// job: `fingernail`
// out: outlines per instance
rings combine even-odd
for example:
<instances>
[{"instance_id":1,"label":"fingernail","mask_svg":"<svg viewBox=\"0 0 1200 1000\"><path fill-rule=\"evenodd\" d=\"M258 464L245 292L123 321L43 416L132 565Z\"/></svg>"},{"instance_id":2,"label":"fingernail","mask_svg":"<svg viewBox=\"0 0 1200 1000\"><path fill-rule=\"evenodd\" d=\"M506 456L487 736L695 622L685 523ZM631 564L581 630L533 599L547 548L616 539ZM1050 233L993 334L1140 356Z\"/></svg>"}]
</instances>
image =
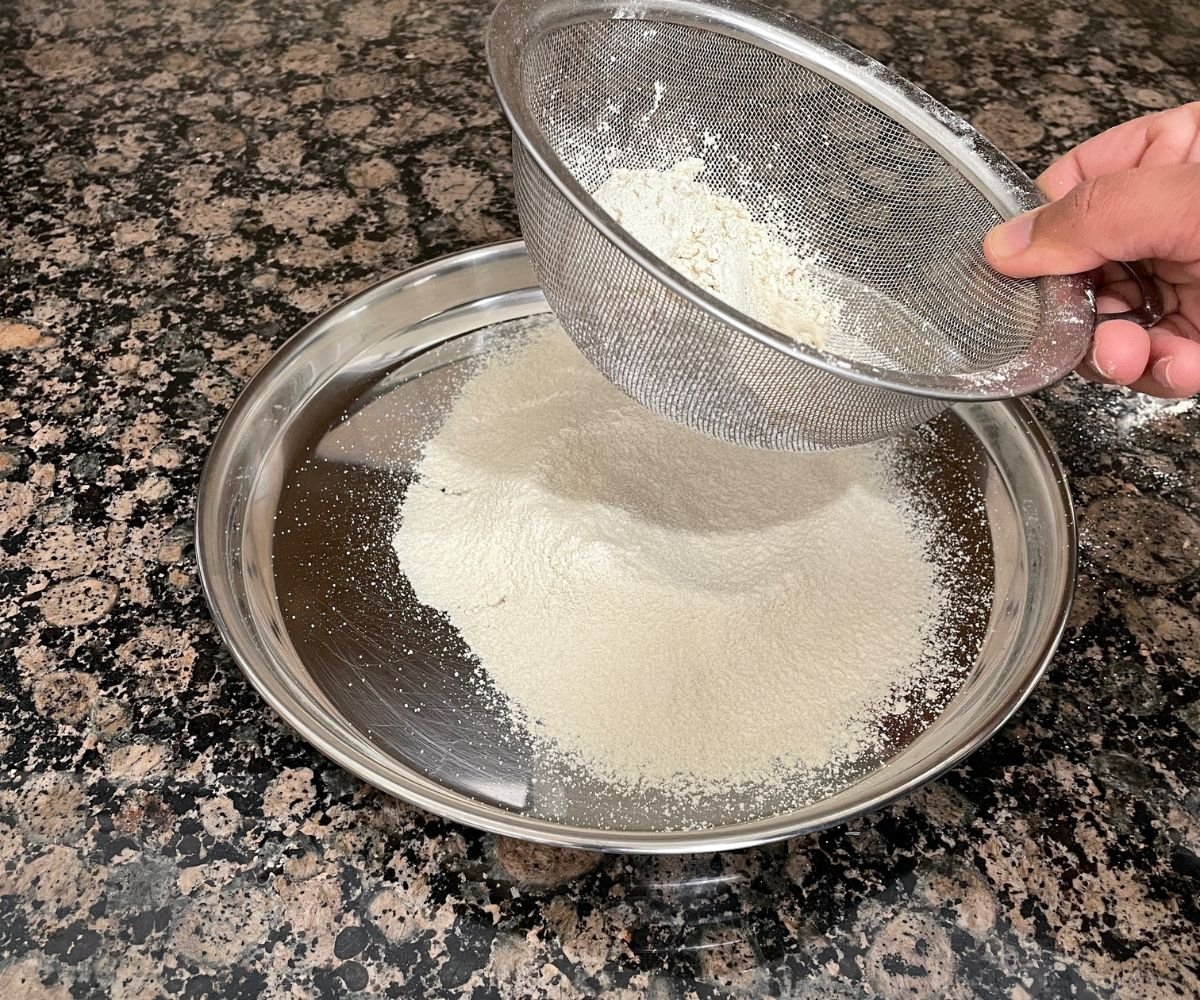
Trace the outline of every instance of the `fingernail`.
<instances>
[{"instance_id":1,"label":"fingernail","mask_svg":"<svg viewBox=\"0 0 1200 1000\"><path fill-rule=\"evenodd\" d=\"M1152 366L1152 374L1155 380L1165 387L1171 389L1175 388L1171 380L1172 359L1168 358L1162 358Z\"/></svg>"},{"instance_id":2,"label":"fingernail","mask_svg":"<svg viewBox=\"0 0 1200 1000\"><path fill-rule=\"evenodd\" d=\"M1100 362L1098 349L1099 344L1093 346L1090 356L1090 361L1092 368L1105 377L1110 379L1114 378L1115 366L1107 365Z\"/></svg>"},{"instance_id":3,"label":"fingernail","mask_svg":"<svg viewBox=\"0 0 1200 1000\"><path fill-rule=\"evenodd\" d=\"M1031 242L1034 213L1030 212L1009 221L993 229L987 237L988 247L995 258L1002 259L1016 256L1028 249Z\"/></svg>"}]
</instances>

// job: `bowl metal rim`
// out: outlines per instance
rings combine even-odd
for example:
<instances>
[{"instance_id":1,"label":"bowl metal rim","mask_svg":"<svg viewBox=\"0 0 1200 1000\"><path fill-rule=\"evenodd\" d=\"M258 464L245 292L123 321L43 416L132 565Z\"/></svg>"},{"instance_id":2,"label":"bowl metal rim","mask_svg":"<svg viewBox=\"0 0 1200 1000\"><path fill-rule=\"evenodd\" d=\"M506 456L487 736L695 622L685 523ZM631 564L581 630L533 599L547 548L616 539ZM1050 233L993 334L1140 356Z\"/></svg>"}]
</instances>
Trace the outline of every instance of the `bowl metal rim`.
<instances>
[{"instance_id":1,"label":"bowl metal rim","mask_svg":"<svg viewBox=\"0 0 1200 1000\"><path fill-rule=\"evenodd\" d=\"M263 699L299 735L329 759L374 787L413 805L459 823L497 834L555 846L620 853L679 854L745 848L826 829L882 808L945 773L988 741L1022 705L1047 669L1066 627L1076 579L1077 522L1066 478L1049 437L1027 406L1020 400L983 404L1008 409L1046 465L1053 496L1060 507L1058 530L1066 550L1054 608L1049 617L1054 624L1025 659L1023 683L949 753L939 757L908 780L809 822L796 822L794 813L709 829L664 832L591 829L525 816L474 799L398 764L356 734L338 726L313 703L307 704L254 646L252 625L242 613L228 572L228 527L221 518L230 465L247 417L268 386L315 341L379 301L459 271L526 260L523 241L514 240L444 256L378 282L318 316L285 343L244 388L221 423L203 469L198 488L195 531L196 554L202 588L219 634L236 663Z\"/></svg>"}]
</instances>

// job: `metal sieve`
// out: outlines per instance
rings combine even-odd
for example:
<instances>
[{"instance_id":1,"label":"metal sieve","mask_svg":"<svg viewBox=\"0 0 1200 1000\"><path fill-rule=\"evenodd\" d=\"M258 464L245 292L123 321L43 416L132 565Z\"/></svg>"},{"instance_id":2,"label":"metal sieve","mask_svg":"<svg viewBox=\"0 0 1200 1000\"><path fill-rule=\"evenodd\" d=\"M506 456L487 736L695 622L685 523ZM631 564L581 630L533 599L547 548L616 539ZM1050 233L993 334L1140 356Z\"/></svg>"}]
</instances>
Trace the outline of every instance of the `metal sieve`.
<instances>
[{"instance_id":1,"label":"metal sieve","mask_svg":"<svg viewBox=\"0 0 1200 1000\"><path fill-rule=\"evenodd\" d=\"M548 301L576 345L609 380L654 412L725 440L749 446L793 450L845 446L881 438L926 420L955 401L1009 398L1044 387L1072 371L1086 350L1095 317L1090 281L1079 276L1016 281L993 272L981 251L989 227L1042 201L1031 181L967 123L865 55L791 18L746 3L651 0L627 5L603 0L502 0L489 25L487 48L492 77L514 132L514 177L518 208L528 251ZM707 164L699 180L740 202L796 249L819 248L818 283L840 310L840 320L821 351L788 338L694 285L626 232L590 196L616 167L664 169L693 156Z\"/></svg>"}]
</instances>

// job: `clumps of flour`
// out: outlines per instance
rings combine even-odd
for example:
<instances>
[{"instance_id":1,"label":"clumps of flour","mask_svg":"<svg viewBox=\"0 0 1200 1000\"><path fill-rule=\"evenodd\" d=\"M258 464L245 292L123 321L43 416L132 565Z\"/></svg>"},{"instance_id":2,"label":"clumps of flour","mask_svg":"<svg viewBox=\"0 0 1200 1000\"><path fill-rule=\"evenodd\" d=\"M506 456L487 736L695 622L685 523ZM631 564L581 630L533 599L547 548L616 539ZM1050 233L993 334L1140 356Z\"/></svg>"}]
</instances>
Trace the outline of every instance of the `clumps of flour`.
<instances>
[{"instance_id":1,"label":"clumps of flour","mask_svg":"<svg viewBox=\"0 0 1200 1000\"><path fill-rule=\"evenodd\" d=\"M797 341L820 349L837 325L839 313L836 302L824 293L816 276L814 255L798 256L779 228L753 218L745 204L718 192L697 178L706 166L702 159L689 157L666 170L615 168L592 196L631 236L685 277L748 316Z\"/></svg>"},{"instance_id":2,"label":"clumps of flour","mask_svg":"<svg viewBox=\"0 0 1200 1000\"><path fill-rule=\"evenodd\" d=\"M499 698L516 732L559 760L604 781L690 797L737 787L769 788L876 748L882 736L871 720L905 713L906 697L926 689L939 656L935 626L946 603L928 544L888 485L884 452L870 448L804 455L743 449L701 436L648 413L606 382L553 324L489 360L463 389L439 432L428 443L403 503L393 547L419 601L443 612L481 662L481 683Z\"/></svg>"}]
</instances>

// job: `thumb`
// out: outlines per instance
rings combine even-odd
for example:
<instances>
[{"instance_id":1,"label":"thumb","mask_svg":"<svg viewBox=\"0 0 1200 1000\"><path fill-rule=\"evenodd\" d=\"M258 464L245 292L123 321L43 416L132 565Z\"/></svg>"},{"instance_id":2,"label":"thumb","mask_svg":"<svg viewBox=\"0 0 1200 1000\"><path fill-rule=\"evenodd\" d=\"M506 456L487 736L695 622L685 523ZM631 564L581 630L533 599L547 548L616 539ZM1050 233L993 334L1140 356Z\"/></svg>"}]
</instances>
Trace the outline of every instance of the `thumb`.
<instances>
[{"instance_id":1,"label":"thumb","mask_svg":"<svg viewBox=\"0 0 1200 1000\"><path fill-rule=\"evenodd\" d=\"M1184 262L1200 258L1200 163L1155 167L1141 167L1089 179L1074 187L1065 197L993 228L985 238L984 249L989 262L1000 272L1015 277L1081 273L1107 262L1155 258Z\"/></svg>"}]
</instances>

